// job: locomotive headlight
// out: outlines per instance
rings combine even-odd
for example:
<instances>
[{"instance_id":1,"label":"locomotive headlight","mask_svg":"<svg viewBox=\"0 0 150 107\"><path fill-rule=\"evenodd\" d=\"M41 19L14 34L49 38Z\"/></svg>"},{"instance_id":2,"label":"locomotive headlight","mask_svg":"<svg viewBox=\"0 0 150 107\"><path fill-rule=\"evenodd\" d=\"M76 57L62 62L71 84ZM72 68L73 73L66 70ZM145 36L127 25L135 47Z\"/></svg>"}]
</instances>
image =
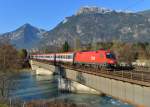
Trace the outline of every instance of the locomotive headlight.
<instances>
[{"instance_id":1,"label":"locomotive headlight","mask_svg":"<svg viewBox=\"0 0 150 107\"><path fill-rule=\"evenodd\" d=\"M114 61L112 60L110 60L110 63L114 63Z\"/></svg>"}]
</instances>

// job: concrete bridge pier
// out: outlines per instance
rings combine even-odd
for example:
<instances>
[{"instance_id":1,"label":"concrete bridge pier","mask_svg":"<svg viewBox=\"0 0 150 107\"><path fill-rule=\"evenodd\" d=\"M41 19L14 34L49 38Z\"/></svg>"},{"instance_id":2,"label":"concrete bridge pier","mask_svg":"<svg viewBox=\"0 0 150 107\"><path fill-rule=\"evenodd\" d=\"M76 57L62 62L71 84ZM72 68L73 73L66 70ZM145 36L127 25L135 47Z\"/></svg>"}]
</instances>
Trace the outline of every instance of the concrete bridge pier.
<instances>
[{"instance_id":1,"label":"concrete bridge pier","mask_svg":"<svg viewBox=\"0 0 150 107\"><path fill-rule=\"evenodd\" d=\"M34 72L36 75L52 75L53 74L55 70L54 66L51 66L46 64L42 64L42 63L31 60L30 62L31 66L31 68ZM50 67L49 68L49 66L50 66ZM45 68L46 67L48 68Z\"/></svg>"},{"instance_id":2,"label":"concrete bridge pier","mask_svg":"<svg viewBox=\"0 0 150 107\"><path fill-rule=\"evenodd\" d=\"M68 78L67 75L66 69L62 68L64 67L59 67L58 65L57 69L58 75L59 73L58 84L58 88L63 91L71 92L76 93L83 93L92 94L96 94L100 95L101 93L101 92L87 86L82 84L82 82L85 82L83 81L82 80L82 78L80 82L76 81L73 80ZM82 77L81 75L80 77Z\"/></svg>"},{"instance_id":3,"label":"concrete bridge pier","mask_svg":"<svg viewBox=\"0 0 150 107\"><path fill-rule=\"evenodd\" d=\"M63 91L75 93L81 93L92 94L96 94L100 95L101 93L100 92L86 86L74 81L70 80L66 78L59 77L58 80L58 89L61 91Z\"/></svg>"}]
</instances>

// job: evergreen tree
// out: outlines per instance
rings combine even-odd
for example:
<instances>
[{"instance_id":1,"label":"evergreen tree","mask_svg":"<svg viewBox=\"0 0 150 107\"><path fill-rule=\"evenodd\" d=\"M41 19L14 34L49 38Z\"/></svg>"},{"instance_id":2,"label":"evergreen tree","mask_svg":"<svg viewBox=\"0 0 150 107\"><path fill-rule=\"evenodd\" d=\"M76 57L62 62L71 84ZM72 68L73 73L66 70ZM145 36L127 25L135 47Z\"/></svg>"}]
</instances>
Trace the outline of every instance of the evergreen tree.
<instances>
[{"instance_id":1,"label":"evergreen tree","mask_svg":"<svg viewBox=\"0 0 150 107\"><path fill-rule=\"evenodd\" d=\"M64 52L68 52L70 48L70 47L67 41L66 40L62 47L62 51Z\"/></svg>"},{"instance_id":2,"label":"evergreen tree","mask_svg":"<svg viewBox=\"0 0 150 107\"><path fill-rule=\"evenodd\" d=\"M28 54L26 49L22 49L20 50L19 50L18 54L20 58L25 59L27 57L27 53Z\"/></svg>"}]
</instances>

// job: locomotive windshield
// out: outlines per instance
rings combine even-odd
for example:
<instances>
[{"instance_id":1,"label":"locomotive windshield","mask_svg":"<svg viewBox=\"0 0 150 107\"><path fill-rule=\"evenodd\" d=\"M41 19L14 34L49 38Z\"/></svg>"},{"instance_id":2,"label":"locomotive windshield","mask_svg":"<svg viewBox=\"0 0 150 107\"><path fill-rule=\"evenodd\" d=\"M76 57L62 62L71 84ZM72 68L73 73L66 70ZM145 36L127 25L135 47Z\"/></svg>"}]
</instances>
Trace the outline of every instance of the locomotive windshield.
<instances>
[{"instance_id":1,"label":"locomotive windshield","mask_svg":"<svg viewBox=\"0 0 150 107\"><path fill-rule=\"evenodd\" d=\"M112 53L107 53L106 56L106 58L112 59L116 59L114 54Z\"/></svg>"}]
</instances>

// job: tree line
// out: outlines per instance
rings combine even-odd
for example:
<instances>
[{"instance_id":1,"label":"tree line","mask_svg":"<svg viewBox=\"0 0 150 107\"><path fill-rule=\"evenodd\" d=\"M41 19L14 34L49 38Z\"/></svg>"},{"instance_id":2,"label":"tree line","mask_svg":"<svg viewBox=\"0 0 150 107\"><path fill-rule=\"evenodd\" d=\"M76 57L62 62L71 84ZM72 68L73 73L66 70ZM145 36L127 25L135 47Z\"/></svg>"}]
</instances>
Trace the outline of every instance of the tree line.
<instances>
[{"instance_id":1,"label":"tree line","mask_svg":"<svg viewBox=\"0 0 150 107\"><path fill-rule=\"evenodd\" d=\"M79 41L78 39L77 41L74 46L75 47L71 47L68 42L65 42L62 46L62 52L72 51L76 51L91 50L108 49L115 53L116 57L119 62L125 62L130 63L136 61L137 59L142 60L149 60L150 58L150 43L142 43L138 42L134 43L121 42L117 41L109 42L95 42L87 44L82 45Z\"/></svg>"}]
</instances>

